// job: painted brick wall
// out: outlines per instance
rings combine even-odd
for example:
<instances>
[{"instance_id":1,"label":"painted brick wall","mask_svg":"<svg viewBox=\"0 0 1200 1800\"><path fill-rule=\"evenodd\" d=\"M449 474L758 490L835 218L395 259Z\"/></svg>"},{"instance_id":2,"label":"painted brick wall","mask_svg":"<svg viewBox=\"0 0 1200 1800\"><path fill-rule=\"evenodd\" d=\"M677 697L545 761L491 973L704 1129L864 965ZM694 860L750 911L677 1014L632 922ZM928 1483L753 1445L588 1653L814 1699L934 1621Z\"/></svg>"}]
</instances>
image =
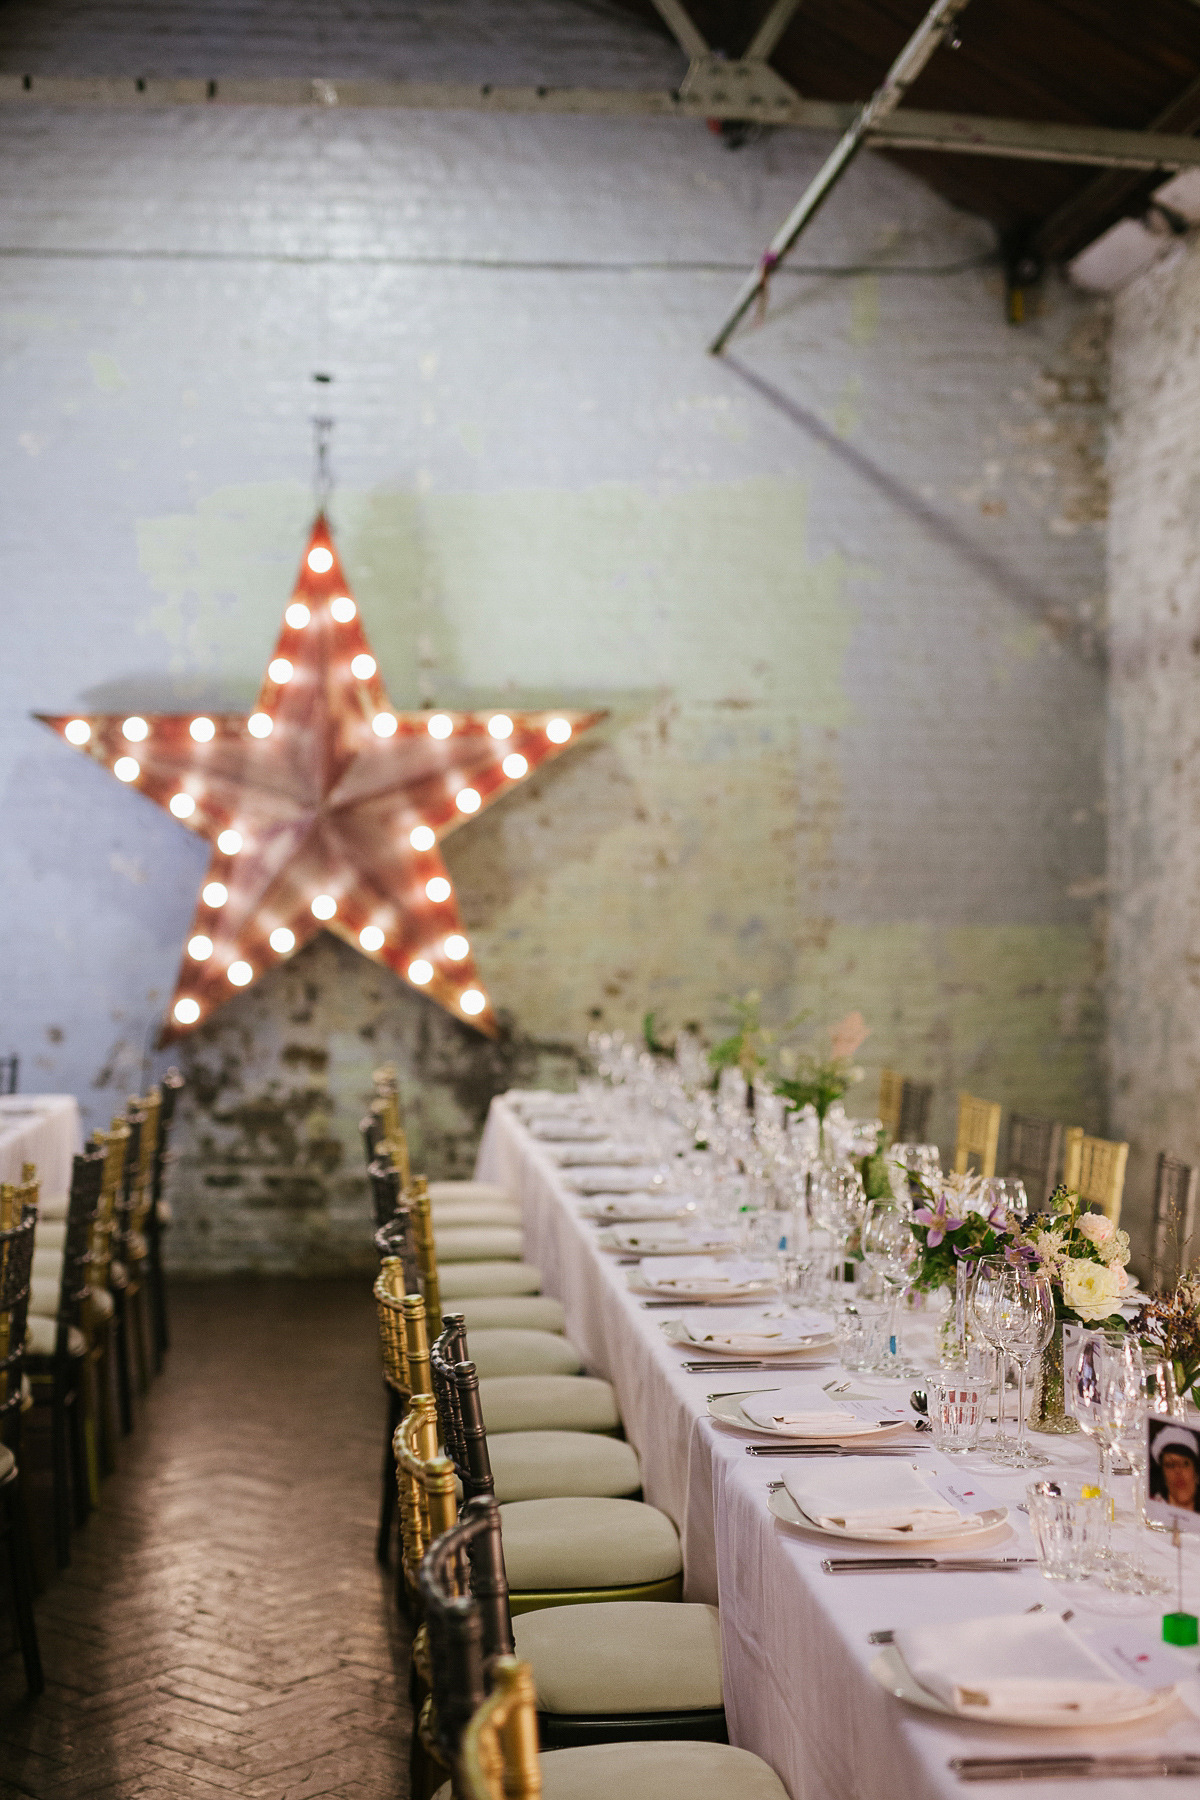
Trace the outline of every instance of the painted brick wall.
<instances>
[{"instance_id":1,"label":"painted brick wall","mask_svg":"<svg viewBox=\"0 0 1200 1800\"><path fill-rule=\"evenodd\" d=\"M1112 513L1110 532L1111 722L1108 758L1111 909L1111 1037L1113 1126L1131 1145L1128 1191L1144 1245L1157 1155L1161 1149L1194 1162L1200 1159L1200 920L1200 544L1200 252L1190 244L1123 289L1115 301L1113 338Z\"/></svg>"},{"instance_id":2,"label":"painted brick wall","mask_svg":"<svg viewBox=\"0 0 1200 1800\"><path fill-rule=\"evenodd\" d=\"M723 996L758 986L775 1020L807 1008L818 1025L858 1004L875 1028L866 1053L938 1082L937 1134L948 1140L958 1086L1096 1125L1103 1120L1096 903L1103 862L1103 680L1088 635L1102 624L1104 325L1093 304L1055 285L1027 329L1006 327L988 233L883 159L863 158L772 292L772 318L721 365L702 352L736 285L828 146L783 132L731 155L700 125L423 114L100 112L14 107L0 113L0 315L7 399L0 448L7 633L0 669L0 902L8 946L0 1034L23 1054L27 1087L76 1089L95 1122L139 1082L204 862L201 845L28 720L32 708L239 706L255 692L304 541L313 368L335 371L338 542L397 702L603 704L613 715L603 732L453 839L447 853L489 988L511 1023L499 1052L328 940L230 1005L189 1042L173 1247L181 1267L331 1267L362 1257L367 1238L354 1134L373 1060L396 1056L429 1172L468 1168L487 1095L498 1083L568 1073L592 1023L720 1021ZM323 7L141 10L49 4L10 8L7 68L439 73L458 78L667 82L681 73L672 47L600 4L410 6L399 23Z\"/></svg>"}]
</instances>

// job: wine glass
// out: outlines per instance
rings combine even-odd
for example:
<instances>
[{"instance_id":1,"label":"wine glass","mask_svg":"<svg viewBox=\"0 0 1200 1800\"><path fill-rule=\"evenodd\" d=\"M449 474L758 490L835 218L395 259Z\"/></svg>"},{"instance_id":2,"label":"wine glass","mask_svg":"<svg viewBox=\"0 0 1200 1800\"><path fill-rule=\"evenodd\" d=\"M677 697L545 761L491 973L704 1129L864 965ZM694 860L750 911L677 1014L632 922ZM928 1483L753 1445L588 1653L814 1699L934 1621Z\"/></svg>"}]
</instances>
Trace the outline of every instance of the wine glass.
<instances>
[{"instance_id":1,"label":"wine glass","mask_svg":"<svg viewBox=\"0 0 1200 1800\"><path fill-rule=\"evenodd\" d=\"M1146 1531L1145 1482L1147 1455L1147 1420L1152 1390L1157 1399L1165 1396L1160 1376L1150 1380L1140 1345L1125 1333L1118 1339L1107 1339L1101 1366L1100 1412L1106 1441L1123 1453L1130 1465L1134 1486L1136 1529ZM1151 1573L1135 1555L1110 1555L1106 1564L1105 1585L1114 1591L1150 1595L1167 1591L1169 1584Z\"/></svg>"},{"instance_id":2,"label":"wine glass","mask_svg":"<svg viewBox=\"0 0 1200 1800\"><path fill-rule=\"evenodd\" d=\"M835 1258L831 1275L834 1280L844 1280L844 1266L850 1239L861 1214L865 1199L861 1178L856 1170L845 1168L823 1168L818 1176L813 1198L813 1216L819 1227L829 1233L832 1240Z\"/></svg>"},{"instance_id":3,"label":"wine glass","mask_svg":"<svg viewBox=\"0 0 1200 1800\"><path fill-rule=\"evenodd\" d=\"M1049 1459L1028 1443L1025 1404L1026 1373L1031 1362L1049 1344L1055 1321L1053 1292L1049 1278L1039 1270L1018 1265L1005 1265L998 1279L991 1321L1000 1348L1016 1365L1018 1372L1018 1429L1015 1443L1004 1447L1003 1456L1006 1463L1019 1468L1044 1465Z\"/></svg>"},{"instance_id":4,"label":"wine glass","mask_svg":"<svg viewBox=\"0 0 1200 1800\"><path fill-rule=\"evenodd\" d=\"M919 1246L913 1233L908 1209L889 1196L870 1201L864 1218L860 1238L864 1262L882 1278L890 1303L886 1372L902 1377L921 1375L922 1371L905 1363L899 1354L898 1323L899 1308Z\"/></svg>"},{"instance_id":5,"label":"wine glass","mask_svg":"<svg viewBox=\"0 0 1200 1800\"><path fill-rule=\"evenodd\" d=\"M1073 1332L1064 1331L1064 1398L1066 1411L1075 1418L1081 1430L1095 1440L1098 1457L1098 1485L1102 1499L1111 1510L1112 1455L1114 1443L1111 1415L1106 1415L1103 1404L1105 1352L1109 1344L1105 1331L1077 1327ZM1107 1563L1113 1554L1109 1545L1101 1545L1096 1552L1098 1561Z\"/></svg>"},{"instance_id":6,"label":"wine glass","mask_svg":"<svg viewBox=\"0 0 1200 1800\"><path fill-rule=\"evenodd\" d=\"M979 1447L990 1452L993 1460L1004 1461L1007 1456L1005 1365L995 1317L1007 1264L1001 1255L978 1259L969 1290L968 1303L970 1319L978 1335L991 1351L992 1376L997 1392L997 1431L993 1436L979 1439Z\"/></svg>"}]
</instances>

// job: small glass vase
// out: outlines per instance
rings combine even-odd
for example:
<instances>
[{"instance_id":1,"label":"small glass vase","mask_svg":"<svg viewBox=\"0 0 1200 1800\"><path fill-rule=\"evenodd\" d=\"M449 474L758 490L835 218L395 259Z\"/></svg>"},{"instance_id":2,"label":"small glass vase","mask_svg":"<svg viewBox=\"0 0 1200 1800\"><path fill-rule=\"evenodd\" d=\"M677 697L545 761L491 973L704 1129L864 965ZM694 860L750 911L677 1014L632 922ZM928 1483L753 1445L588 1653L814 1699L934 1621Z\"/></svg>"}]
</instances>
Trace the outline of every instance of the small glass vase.
<instances>
[{"instance_id":1,"label":"small glass vase","mask_svg":"<svg viewBox=\"0 0 1200 1800\"><path fill-rule=\"evenodd\" d=\"M938 1360L941 1367L948 1370L967 1370L972 1335L968 1307L971 1265L966 1261L957 1263L955 1271L955 1286L951 1293L951 1303L948 1311L938 1328Z\"/></svg>"},{"instance_id":2,"label":"small glass vase","mask_svg":"<svg viewBox=\"0 0 1200 1800\"><path fill-rule=\"evenodd\" d=\"M1063 1321L1056 1320L1052 1336L1042 1353L1028 1420L1028 1428L1037 1432L1056 1435L1070 1435L1079 1432L1079 1424L1065 1411Z\"/></svg>"}]
</instances>

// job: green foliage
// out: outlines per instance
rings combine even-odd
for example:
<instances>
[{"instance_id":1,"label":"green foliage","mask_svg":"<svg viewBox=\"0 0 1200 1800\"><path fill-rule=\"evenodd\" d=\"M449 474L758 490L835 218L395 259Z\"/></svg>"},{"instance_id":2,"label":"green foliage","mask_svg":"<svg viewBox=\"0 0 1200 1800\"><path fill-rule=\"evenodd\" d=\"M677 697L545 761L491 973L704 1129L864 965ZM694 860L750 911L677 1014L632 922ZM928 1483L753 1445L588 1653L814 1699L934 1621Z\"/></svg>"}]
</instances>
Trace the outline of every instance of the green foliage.
<instances>
[{"instance_id":1,"label":"green foliage","mask_svg":"<svg viewBox=\"0 0 1200 1800\"><path fill-rule=\"evenodd\" d=\"M659 1039L656 1034L656 1012L652 1010L644 1014L642 1025L642 1033L647 1050L654 1055L664 1057L674 1056L674 1048Z\"/></svg>"}]
</instances>

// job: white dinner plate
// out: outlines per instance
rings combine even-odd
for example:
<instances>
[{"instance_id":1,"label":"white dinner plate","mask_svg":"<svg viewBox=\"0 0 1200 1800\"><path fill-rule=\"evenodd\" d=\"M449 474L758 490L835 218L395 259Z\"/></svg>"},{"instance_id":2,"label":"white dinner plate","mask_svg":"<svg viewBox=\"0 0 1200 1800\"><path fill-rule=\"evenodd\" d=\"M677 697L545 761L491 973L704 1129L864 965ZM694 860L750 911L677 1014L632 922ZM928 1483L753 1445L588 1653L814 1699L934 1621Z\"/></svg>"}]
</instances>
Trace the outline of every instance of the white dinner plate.
<instances>
[{"instance_id":1,"label":"white dinner plate","mask_svg":"<svg viewBox=\"0 0 1200 1800\"><path fill-rule=\"evenodd\" d=\"M549 1121L535 1120L526 1127L535 1138L552 1144L567 1143L583 1143L593 1141L602 1141L606 1134L602 1127L574 1121Z\"/></svg>"},{"instance_id":2,"label":"white dinner plate","mask_svg":"<svg viewBox=\"0 0 1200 1800\"><path fill-rule=\"evenodd\" d=\"M737 1243L718 1227L709 1233L699 1224L684 1225L682 1231L670 1229L670 1221L663 1221L664 1230L656 1230L653 1222L643 1227L636 1222L624 1222L621 1229L601 1230L596 1239L598 1247L605 1251L631 1257L697 1255L720 1257L733 1254L738 1248Z\"/></svg>"},{"instance_id":3,"label":"white dinner plate","mask_svg":"<svg viewBox=\"0 0 1200 1800\"><path fill-rule=\"evenodd\" d=\"M715 1343L699 1341L688 1334L680 1320L665 1320L660 1327L668 1340L706 1359L724 1357L744 1359L748 1356L761 1356L765 1360L789 1359L806 1356L815 1351L826 1348L834 1341L833 1332L807 1338L801 1343L793 1342L779 1345L764 1340L760 1348L732 1348Z\"/></svg>"},{"instance_id":4,"label":"white dinner plate","mask_svg":"<svg viewBox=\"0 0 1200 1800\"><path fill-rule=\"evenodd\" d=\"M640 1192L628 1195L597 1196L579 1207L580 1216L599 1224L616 1225L684 1220L695 1216L697 1209L696 1201L680 1202L677 1196L666 1194L657 1195Z\"/></svg>"},{"instance_id":5,"label":"white dinner plate","mask_svg":"<svg viewBox=\"0 0 1200 1800\"><path fill-rule=\"evenodd\" d=\"M898 1698L919 1708L951 1718L964 1725L979 1724L1020 1729L1092 1731L1108 1722L1090 1718L1084 1726L1069 1719L1051 1720L1041 1717L971 1717L958 1713L916 1681L895 1645L882 1650L870 1665L870 1672L881 1687ZM1145 1705L1110 1721L1115 1725L1126 1725L1154 1718L1168 1709L1176 1698L1174 1688L1160 1691L1147 1691Z\"/></svg>"},{"instance_id":6,"label":"white dinner plate","mask_svg":"<svg viewBox=\"0 0 1200 1800\"><path fill-rule=\"evenodd\" d=\"M1004 1508L989 1509L976 1515L978 1524L969 1529L953 1533L921 1532L906 1533L901 1538L894 1532L861 1530L852 1532L844 1528L822 1526L804 1514L786 1488L780 1488L769 1493L768 1508L772 1515L783 1522L832 1539L890 1544L902 1551L909 1545L924 1545L944 1544L948 1547L969 1543L974 1544L998 1530L1008 1520L1008 1510Z\"/></svg>"},{"instance_id":7,"label":"white dinner plate","mask_svg":"<svg viewBox=\"0 0 1200 1800\"><path fill-rule=\"evenodd\" d=\"M844 1444L848 1447L889 1437L906 1428L905 1421L897 1421L881 1426L864 1425L862 1421L848 1421L840 1427L831 1424L828 1430L798 1432L781 1427L770 1427L754 1422L742 1410L741 1399L757 1392L769 1392L774 1390L752 1390L743 1390L743 1395L723 1395L709 1401L707 1409L711 1418L755 1437L774 1436L791 1443L815 1442ZM856 1429L846 1430L846 1424L852 1424Z\"/></svg>"}]
</instances>

